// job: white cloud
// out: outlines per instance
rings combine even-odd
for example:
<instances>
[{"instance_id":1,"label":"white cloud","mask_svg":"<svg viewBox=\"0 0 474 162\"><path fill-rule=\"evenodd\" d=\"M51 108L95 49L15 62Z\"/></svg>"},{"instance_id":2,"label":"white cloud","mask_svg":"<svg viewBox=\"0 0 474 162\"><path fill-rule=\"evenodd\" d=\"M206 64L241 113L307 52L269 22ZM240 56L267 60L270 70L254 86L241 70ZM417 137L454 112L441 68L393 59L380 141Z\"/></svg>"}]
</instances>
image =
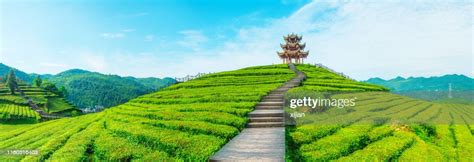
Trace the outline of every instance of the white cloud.
<instances>
[{"instance_id":1,"label":"white cloud","mask_svg":"<svg viewBox=\"0 0 474 162\"><path fill-rule=\"evenodd\" d=\"M209 40L209 38L204 35L201 31L195 30L184 30L186 31L182 31L178 32L184 37L176 43L186 48L189 48L195 51L201 50L201 46Z\"/></svg>"},{"instance_id":2,"label":"white cloud","mask_svg":"<svg viewBox=\"0 0 474 162\"><path fill-rule=\"evenodd\" d=\"M441 75L451 73L460 73L472 76L472 24L470 14L472 10L472 5L466 5L436 1L440 3L419 2L401 3L396 2L374 3L348 3L340 4L339 10L334 16L337 20L323 32L307 32L305 36L308 46L312 53L309 60L323 63L335 69L346 73L358 79L365 79L376 76L390 78L400 75L405 76L424 76Z\"/></svg>"},{"instance_id":3,"label":"white cloud","mask_svg":"<svg viewBox=\"0 0 474 162\"><path fill-rule=\"evenodd\" d=\"M41 40L27 45L31 49L36 53L28 57L39 62L49 62L53 60L64 62L70 68L80 68L107 73L142 77L155 76L159 77L168 76L174 76L179 77L200 72L216 72L226 70L232 70L249 66L264 65L282 62L277 56L276 51L280 50L279 43L283 43L282 36L292 32L303 34L303 41L307 43L307 48L310 52L309 58L304 62L322 63L334 69L345 73L357 79L364 79L377 76L385 78L391 78L399 75L404 76L424 76L454 73L466 74L472 76L473 52L472 29L472 4L454 3L440 1L432 2L427 1L403 2L379 1L371 3L334 1L327 2L315 1L304 6L290 15L279 19L261 20L267 23L260 26L237 29L234 39L227 35L225 39L215 40L206 36L201 30L188 30L179 32L182 37L178 41L174 42L169 39L148 35L143 38L145 41L150 40L159 47L139 54L109 51L83 53L72 50L59 59L56 54L49 56L50 51L42 50ZM38 68L31 64L19 64L14 61L22 60L25 56L17 53L32 53L26 49L14 48L20 52L10 51L6 53L2 48L0 60L27 71L48 73L52 71L57 72L66 68ZM117 33L104 33L100 36L106 39L116 39L125 37L124 31ZM179 47L183 47L191 50L184 53ZM163 50L162 46L167 46L169 50Z\"/></svg>"},{"instance_id":4,"label":"white cloud","mask_svg":"<svg viewBox=\"0 0 474 162\"><path fill-rule=\"evenodd\" d=\"M457 73L473 76L472 37L472 4L455 3L436 1L438 3L415 1L417 2L379 2L375 3L349 2L323 2L315 1L306 5L288 17L275 20L264 26L239 29L237 37L230 41L217 45L213 48L207 48L191 54L180 63L171 65L173 72L166 75L227 70L249 66L276 63L281 63L275 53L279 48L283 35L292 32L303 34L303 41L307 42L307 47L310 51L310 55L306 62L317 63L322 63L334 69L345 73L357 79L366 79L374 77L392 78L399 75L404 76L427 76ZM196 48L200 48L200 43L187 43Z\"/></svg>"},{"instance_id":5,"label":"white cloud","mask_svg":"<svg viewBox=\"0 0 474 162\"><path fill-rule=\"evenodd\" d=\"M145 37L145 41L150 42L148 41L153 41L155 38L155 36L150 34L151 35L146 35Z\"/></svg>"},{"instance_id":6,"label":"white cloud","mask_svg":"<svg viewBox=\"0 0 474 162\"><path fill-rule=\"evenodd\" d=\"M80 62L80 63L79 67L82 68L89 70L101 72L107 73L106 72L110 71L110 68L108 64L109 60L110 61L115 59L107 58L104 54L98 53L93 53L85 52L87 53L82 53L78 55L79 60L76 60Z\"/></svg>"},{"instance_id":7,"label":"white cloud","mask_svg":"<svg viewBox=\"0 0 474 162\"><path fill-rule=\"evenodd\" d=\"M125 37L125 34L121 33L102 33L101 36L102 37L105 39L117 39Z\"/></svg>"}]
</instances>

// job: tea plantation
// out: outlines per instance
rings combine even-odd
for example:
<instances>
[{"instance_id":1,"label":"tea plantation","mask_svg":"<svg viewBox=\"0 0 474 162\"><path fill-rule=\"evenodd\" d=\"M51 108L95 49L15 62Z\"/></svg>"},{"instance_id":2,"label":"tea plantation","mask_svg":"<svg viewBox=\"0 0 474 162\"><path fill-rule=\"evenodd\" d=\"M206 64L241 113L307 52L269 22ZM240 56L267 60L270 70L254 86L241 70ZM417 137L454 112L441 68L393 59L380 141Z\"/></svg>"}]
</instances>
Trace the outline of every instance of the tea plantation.
<instances>
[{"instance_id":1,"label":"tea plantation","mask_svg":"<svg viewBox=\"0 0 474 162\"><path fill-rule=\"evenodd\" d=\"M48 121L35 124L4 125L0 124L0 150L21 149L39 149L39 156L0 155L0 161L181 161L206 161L225 144L246 126L248 113L252 111L261 98L295 76L294 72L289 69L287 65L271 65L251 67L238 70L211 74L192 80L165 88L157 92L141 96L121 105L107 109L102 112L74 117ZM285 96L289 98L311 95L327 97L334 99L357 98L355 106L346 108L322 107L315 109L304 107L296 109L307 114L304 118L295 121L296 125L286 127L287 161L473 161L474 106L470 105L433 103L388 93L385 87L359 82L340 76L325 69L309 65L297 65L297 68L305 73L307 77L302 86L292 89ZM10 96L7 101L22 103L21 99ZM30 112L12 111L30 117ZM5 110L11 113L11 107Z\"/></svg>"},{"instance_id":2,"label":"tea plantation","mask_svg":"<svg viewBox=\"0 0 474 162\"><path fill-rule=\"evenodd\" d=\"M202 161L206 160L228 141L242 130L247 122L247 115L259 100L270 91L280 86L285 82L295 76L295 73L288 69L288 65L272 65L246 68L239 70L210 74L200 78L168 87L157 92L139 97L121 105L106 110L102 112L71 118L54 120L31 125L0 129L5 131L0 132L0 150L17 149L39 149L39 156L0 156L0 161L36 161L40 160L63 161L106 160L145 160L181 160Z\"/></svg>"},{"instance_id":3,"label":"tea plantation","mask_svg":"<svg viewBox=\"0 0 474 162\"><path fill-rule=\"evenodd\" d=\"M0 83L0 122L37 122L41 118L39 114L35 111L30 108L27 100L21 96L20 97L19 91L12 95L9 90L5 85ZM39 108L48 113L66 112L75 111L75 108L71 105L63 98L49 91L39 87L30 86L21 82L18 87L20 90L24 92L25 96L29 97L33 102L39 106Z\"/></svg>"},{"instance_id":4,"label":"tea plantation","mask_svg":"<svg viewBox=\"0 0 474 162\"><path fill-rule=\"evenodd\" d=\"M357 83L334 74L324 69L306 65L297 65L298 69L306 73L308 77L301 87L295 88L287 96L296 97L311 94L316 96L320 95L329 96L334 99L357 98L355 106L347 108L325 107L317 109L301 107L297 111L305 112L307 116L296 121L296 126L287 126L287 161L294 161L433 161L474 161L474 139L473 135L474 129L474 106L470 105L433 103L384 92L384 88L361 83Z\"/></svg>"}]
</instances>

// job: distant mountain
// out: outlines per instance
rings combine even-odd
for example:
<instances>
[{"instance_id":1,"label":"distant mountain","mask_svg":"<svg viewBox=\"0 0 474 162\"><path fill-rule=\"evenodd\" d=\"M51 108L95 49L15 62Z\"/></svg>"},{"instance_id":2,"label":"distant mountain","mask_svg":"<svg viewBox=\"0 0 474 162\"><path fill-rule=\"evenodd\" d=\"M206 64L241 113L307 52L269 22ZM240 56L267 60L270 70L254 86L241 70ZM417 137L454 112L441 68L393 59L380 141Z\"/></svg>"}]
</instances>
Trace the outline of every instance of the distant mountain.
<instances>
[{"instance_id":1,"label":"distant mountain","mask_svg":"<svg viewBox=\"0 0 474 162\"><path fill-rule=\"evenodd\" d=\"M158 78L151 77L145 78L141 78L127 77L125 78L130 79L134 81L138 82L151 89L157 90L168 86L172 84L176 83L176 80L172 78L166 77L162 79Z\"/></svg>"},{"instance_id":2,"label":"distant mountain","mask_svg":"<svg viewBox=\"0 0 474 162\"><path fill-rule=\"evenodd\" d=\"M433 77L411 77L407 78L399 77L393 78L395 79L386 80L379 78L372 78L364 82L380 85L389 88L392 92L416 98L419 98L434 101L451 101L459 103L474 103L474 79L463 75L452 74L448 75ZM451 84L451 95L449 95L449 88Z\"/></svg>"},{"instance_id":3,"label":"distant mountain","mask_svg":"<svg viewBox=\"0 0 474 162\"><path fill-rule=\"evenodd\" d=\"M7 75L10 70L10 69L14 69L14 70L16 77L23 81L28 83L32 82L33 78L32 76L20 70L13 68L2 63L0 63L0 77L3 78Z\"/></svg>"},{"instance_id":4,"label":"distant mountain","mask_svg":"<svg viewBox=\"0 0 474 162\"><path fill-rule=\"evenodd\" d=\"M43 79L55 83L58 88L64 86L68 93L67 100L77 107L82 108L87 108L99 106L108 107L117 105L144 94L150 93L175 83L177 82L171 78L145 78L123 77L116 75L107 75L96 72L92 72L80 69L73 69L65 71L55 75L47 74L29 74L15 69L15 73L17 77L30 84L34 78L39 75ZM5 76L11 68L10 67L0 63L0 76Z\"/></svg>"},{"instance_id":5,"label":"distant mountain","mask_svg":"<svg viewBox=\"0 0 474 162\"><path fill-rule=\"evenodd\" d=\"M77 106L81 108L101 106L105 107L109 107L117 105L144 94L150 93L175 83L176 81L170 78L161 79L157 78L145 78L145 79L130 77L121 77L117 75L107 75L95 72L90 72L85 70L73 69L58 74L49 79L59 87L64 86L68 91L67 99Z\"/></svg>"}]
</instances>

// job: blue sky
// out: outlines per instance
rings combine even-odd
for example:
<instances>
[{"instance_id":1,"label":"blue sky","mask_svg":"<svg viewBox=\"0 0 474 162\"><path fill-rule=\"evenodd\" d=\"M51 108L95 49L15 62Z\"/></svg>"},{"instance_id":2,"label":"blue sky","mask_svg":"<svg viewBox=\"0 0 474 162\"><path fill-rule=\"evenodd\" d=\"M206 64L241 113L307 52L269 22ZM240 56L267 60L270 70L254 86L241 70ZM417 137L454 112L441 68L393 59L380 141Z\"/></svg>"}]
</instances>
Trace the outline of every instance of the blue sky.
<instances>
[{"instance_id":1,"label":"blue sky","mask_svg":"<svg viewBox=\"0 0 474 162\"><path fill-rule=\"evenodd\" d=\"M387 78L398 76L425 76L455 73L472 76L472 3L468 1L431 2L427 1L410 2L376 1L363 3L352 1L270 1L234 0L216 1L204 0L192 1L188 0L138 1L61 1L57 0L41 1L18 1L6 0L1 2L0 62L28 72L53 74L72 68L78 68L110 74L141 77L159 77L170 76L177 77L200 72L213 72L236 69L248 66L281 63L275 53L279 48L283 35L292 32L302 34L311 55L306 62L322 63L357 79L365 79L376 76Z\"/></svg>"}]
</instances>

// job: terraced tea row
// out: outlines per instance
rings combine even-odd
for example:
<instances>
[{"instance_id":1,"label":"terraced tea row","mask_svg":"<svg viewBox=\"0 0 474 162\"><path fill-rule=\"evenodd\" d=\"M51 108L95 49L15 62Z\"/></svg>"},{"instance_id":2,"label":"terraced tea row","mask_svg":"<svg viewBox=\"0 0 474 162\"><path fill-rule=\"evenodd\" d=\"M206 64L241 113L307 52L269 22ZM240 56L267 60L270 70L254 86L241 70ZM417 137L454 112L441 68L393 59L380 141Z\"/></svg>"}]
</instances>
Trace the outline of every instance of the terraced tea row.
<instances>
[{"instance_id":1,"label":"terraced tea row","mask_svg":"<svg viewBox=\"0 0 474 162\"><path fill-rule=\"evenodd\" d=\"M432 160L453 161L473 161L474 157L471 152L474 152L473 140L474 106L469 105L433 103L383 92L359 92L363 91L386 90L368 85L352 83L334 74L329 74L323 69L302 65L298 67L309 76L302 87L293 89L286 97L291 98L307 96L318 97L328 97L332 99L339 99L356 98L356 105L351 107L339 108L333 106L312 108L302 107L288 111L292 112L296 111L305 112L305 117L295 121L297 125L288 127L287 137L290 155L289 160L316 161L388 161L392 160L411 161L428 161ZM320 89L314 87L315 85L333 88ZM338 81L327 81L331 77ZM332 84L319 84L319 81Z\"/></svg>"},{"instance_id":2,"label":"terraced tea row","mask_svg":"<svg viewBox=\"0 0 474 162\"><path fill-rule=\"evenodd\" d=\"M18 108L18 110L11 110L14 111L27 111L22 108L28 108L32 112L38 114L37 112L40 112L40 117L42 113L44 118L46 113L61 113L67 115L74 111L79 112L63 98L41 87L37 87L28 85L21 82L17 89L15 94L10 94L10 90L4 84L0 84L0 104L9 105L9 107L14 109ZM0 118L1 122L36 122L41 118L34 117L30 117L23 115L17 115L8 113L4 113L3 118Z\"/></svg>"},{"instance_id":3,"label":"terraced tea row","mask_svg":"<svg viewBox=\"0 0 474 162\"><path fill-rule=\"evenodd\" d=\"M92 158L99 160L178 160L201 161L206 160L229 140L240 132L247 122L247 115L254 107L260 98L272 90L280 86L295 75L286 65L274 65L270 66L248 68L240 70L213 74L200 78L171 86L152 94L142 96L122 105L106 110L100 113L65 119L56 120L16 129L10 132L0 132L0 149L39 149L40 156L0 156L0 161L9 160L41 160L64 161L82 161ZM247 79L253 84L243 84Z\"/></svg>"},{"instance_id":4,"label":"terraced tea row","mask_svg":"<svg viewBox=\"0 0 474 162\"><path fill-rule=\"evenodd\" d=\"M38 113L32 110L28 107L26 106L22 106L11 104L0 104L0 120L19 119L33 120L37 120L41 118L40 117Z\"/></svg>"},{"instance_id":5,"label":"terraced tea row","mask_svg":"<svg viewBox=\"0 0 474 162\"><path fill-rule=\"evenodd\" d=\"M331 72L328 70L311 65L307 64L300 64L296 67L307 75L307 78L302 87L296 88L292 91L304 90L319 91L386 91L389 90L381 86L370 84L359 82L352 80Z\"/></svg>"}]
</instances>

